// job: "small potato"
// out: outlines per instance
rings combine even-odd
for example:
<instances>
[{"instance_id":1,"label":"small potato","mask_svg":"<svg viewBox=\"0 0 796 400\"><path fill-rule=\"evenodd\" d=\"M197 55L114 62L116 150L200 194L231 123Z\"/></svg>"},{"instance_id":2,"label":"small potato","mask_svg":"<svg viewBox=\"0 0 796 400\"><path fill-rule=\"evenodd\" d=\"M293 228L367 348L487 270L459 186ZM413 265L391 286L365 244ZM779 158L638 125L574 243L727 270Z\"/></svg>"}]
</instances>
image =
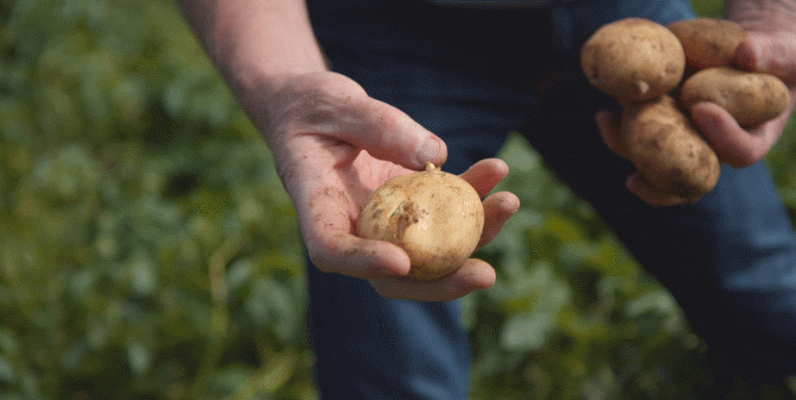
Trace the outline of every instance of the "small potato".
<instances>
[{"instance_id":1,"label":"small potato","mask_svg":"<svg viewBox=\"0 0 796 400\"><path fill-rule=\"evenodd\" d=\"M681 43L671 31L662 25L650 20L639 18L626 18L605 25L596 31L586 42L581 50L581 68L592 85L607 94L623 102L643 101L655 98L670 91L681 82L685 67L685 57Z\"/></svg>"},{"instance_id":2,"label":"small potato","mask_svg":"<svg viewBox=\"0 0 796 400\"><path fill-rule=\"evenodd\" d=\"M685 81L680 92L680 102L685 109L690 110L695 104L706 101L715 103L727 110L742 127L753 127L779 116L787 109L790 101L790 96L786 85L775 76L764 73L755 73L720 67L706 69L698 72Z\"/></svg>"},{"instance_id":3,"label":"small potato","mask_svg":"<svg viewBox=\"0 0 796 400\"><path fill-rule=\"evenodd\" d=\"M373 192L360 212L357 225L357 234L364 238L388 241L401 247L406 251L411 261L410 277L421 280L437 279L451 273L460 267L474 252L482 234L485 216L481 199L473 187L460 177L440 170L429 163L426 170L390 179Z\"/></svg>"},{"instance_id":4,"label":"small potato","mask_svg":"<svg viewBox=\"0 0 796 400\"><path fill-rule=\"evenodd\" d=\"M720 172L720 164L716 154L701 136L689 118L678 109L675 100L668 96L663 96L650 102L625 104L621 122L621 134L630 159L637 169L652 186L667 193L676 195L693 202L712 190L718 180Z\"/></svg>"},{"instance_id":5,"label":"small potato","mask_svg":"<svg viewBox=\"0 0 796 400\"><path fill-rule=\"evenodd\" d=\"M669 29L676 35L683 45L687 67L697 70L712 67L732 67L735 63L735 57L738 46L745 40L746 34L739 24L728 20L709 18L697 18L693 19L677 21L668 25Z\"/></svg>"}]
</instances>

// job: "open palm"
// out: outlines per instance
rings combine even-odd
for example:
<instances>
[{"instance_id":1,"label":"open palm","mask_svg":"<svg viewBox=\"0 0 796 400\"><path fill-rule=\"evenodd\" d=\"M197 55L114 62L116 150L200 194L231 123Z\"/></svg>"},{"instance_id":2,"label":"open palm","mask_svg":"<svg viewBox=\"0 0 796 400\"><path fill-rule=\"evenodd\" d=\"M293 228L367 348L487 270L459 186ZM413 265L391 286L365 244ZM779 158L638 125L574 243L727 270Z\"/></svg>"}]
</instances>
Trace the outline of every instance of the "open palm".
<instances>
[{"instance_id":1,"label":"open palm","mask_svg":"<svg viewBox=\"0 0 796 400\"><path fill-rule=\"evenodd\" d=\"M370 193L388 179L422 169L427 162L442 164L447 154L444 142L394 107L369 97L359 85L339 74L326 72L305 75L285 83L269 105L267 115L276 116L268 121L267 138L272 149L278 171L297 211L302 234L312 261L322 271L369 279L379 293L386 297L425 300L448 300L460 297L474 290L491 286L495 279L494 269L483 261L470 258L457 272L439 280L427 282L416 281L405 277L410 267L408 256L398 247L388 242L362 239L354 235L358 212ZM519 206L519 201L513 194L502 192L491 195L484 201L486 220L480 246L492 240ZM483 198L508 174L508 167L501 160L489 159L479 162L462 175Z\"/></svg>"}]
</instances>

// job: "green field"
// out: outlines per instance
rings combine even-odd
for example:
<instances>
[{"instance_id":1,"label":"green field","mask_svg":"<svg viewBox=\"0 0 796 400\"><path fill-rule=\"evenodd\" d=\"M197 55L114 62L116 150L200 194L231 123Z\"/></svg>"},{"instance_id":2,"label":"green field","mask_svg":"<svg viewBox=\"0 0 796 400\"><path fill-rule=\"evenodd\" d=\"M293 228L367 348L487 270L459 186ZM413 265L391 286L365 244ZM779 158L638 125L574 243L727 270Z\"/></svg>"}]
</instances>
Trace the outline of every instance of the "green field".
<instances>
[{"instance_id":1,"label":"green field","mask_svg":"<svg viewBox=\"0 0 796 400\"><path fill-rule=\"evenodd\" d=\"M0 2L0 399L26 399L265 399L306 400L318 398L312 379L313 356L305 336L304 256L292 207L274 171L269 150L235 102L171 2L163 0L13 0ZM513 170L501 187L517 194L524 205L499 238L479 255L495 262L499 277L494 288L465 297L463 322L473 334L472 399L709 399L722 392L733 398L789 399L789 386L757 388L714 367L703 343L693 334L669 293L643 272L595 214L547 171L536 153L514 135L501 153ZM796 132L790 127L768 158L791 215L796 215ZM701 14L718 15L721 1L696 2Z\"/></svg>"}]
</instances>

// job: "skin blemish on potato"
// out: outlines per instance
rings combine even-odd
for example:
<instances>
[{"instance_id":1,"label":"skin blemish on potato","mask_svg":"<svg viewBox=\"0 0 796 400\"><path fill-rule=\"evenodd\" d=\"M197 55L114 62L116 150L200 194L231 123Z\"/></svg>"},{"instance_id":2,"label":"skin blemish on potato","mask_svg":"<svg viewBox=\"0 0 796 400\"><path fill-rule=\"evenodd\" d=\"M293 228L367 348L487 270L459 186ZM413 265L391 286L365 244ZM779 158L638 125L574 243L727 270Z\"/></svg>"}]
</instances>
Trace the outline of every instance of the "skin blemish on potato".
<instances>
[{"instance_id":1,"label":"skin blemish on potato","mask_svg":"<svg viewBox=\"0 0 796 400\"><path fill-rule=\"evenodd\" d=\"M396 228L395 237L402 238L409 227L419 222L421 213L417 204L411 201L407 201L400 204L398 208L394 211L390 217L391 222Z\"/></svg>"}]
</instances>

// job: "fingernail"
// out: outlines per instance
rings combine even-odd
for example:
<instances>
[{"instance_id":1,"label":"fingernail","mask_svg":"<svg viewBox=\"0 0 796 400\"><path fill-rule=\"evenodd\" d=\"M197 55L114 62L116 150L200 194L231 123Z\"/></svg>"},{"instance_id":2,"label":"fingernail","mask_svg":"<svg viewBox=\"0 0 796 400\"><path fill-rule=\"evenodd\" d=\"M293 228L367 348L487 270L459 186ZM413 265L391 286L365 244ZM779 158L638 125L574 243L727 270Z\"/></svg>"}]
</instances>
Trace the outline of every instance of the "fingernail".
<instances>
[{"instance_id":1,"label":"fingernail","mask_svg":"<svg viewBox=\"0 0 796 400\"><path fill-rule=\"evenodd\" d=\"M438 141L433 138L429 137L423 142L418 151L417 156L418 161L421 166L426 164L428 162L432 162L436 160L440 151L440 145Z\"/></svg>"}]
</instances>

